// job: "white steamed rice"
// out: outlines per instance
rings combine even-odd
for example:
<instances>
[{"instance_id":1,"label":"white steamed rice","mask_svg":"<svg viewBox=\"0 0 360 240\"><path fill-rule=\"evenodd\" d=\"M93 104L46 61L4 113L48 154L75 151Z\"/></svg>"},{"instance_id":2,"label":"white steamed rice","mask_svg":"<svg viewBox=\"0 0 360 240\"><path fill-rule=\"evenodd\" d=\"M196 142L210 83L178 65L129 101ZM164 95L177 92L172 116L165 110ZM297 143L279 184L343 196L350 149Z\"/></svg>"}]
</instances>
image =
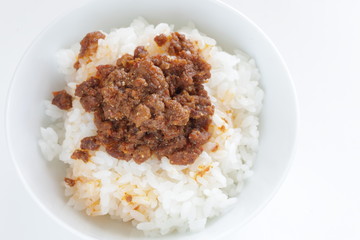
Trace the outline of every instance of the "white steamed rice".
<instances>
[{"instance_id":1,"label":"white steamed rice","mask_svg":"<svg viewBox=\"0 0 360 240\"><path fill-rule=\"evenodd\" d=\"M75 186L71 187L65 184L65 193L69 198L68 204L79 210L84 210L89 216L109 215L113 218L131 222L137 229L142 230L147 234L165 234L175 231L198 231L203 229L208 219L219 215L236 202L236 197L243 187L245 179L252 175L251 169L258 145L258 116L262 106L263 92L259 87L260 74L253 59L241 51L236 51L235 55L222 51L214 39L207 37L192 26L188 26L177 30L196 42L206 60L212 66L211 77L205 87L215 107L215 111L210 128L213 137L204 146L204 150L194 164L185 166L171 165L165 156L160 160L153 158L139 165L132 160L128 162L115 159L102 150L96 151L88 163L71 159L71 155L79 146L82 138L96 135L96 128L93 122L93 113L84 112L78 97L74 97L73 108L63 112L46 100L46 114L53 124L41 129L42 138L39 142L40 147L47 160L59 159L68 165L66 177L77 180ZM73 66L80 48L79 42L69 49L58 51L59 70L66 75L66 91L74 96L76 85L84 81L96 72L96 65L114 64L119 57L126 53L132 54L136 46L144 45L152 55L160 51L152 39L157 35L163 33L168 34L174 31L173 26L167 24L149 25L142 17L133 21L130 27L115 29L106 35L106 39L100 39L97 52L88 64L83 64L79 70L75 71Z\"/></svg>"}]
</instances>

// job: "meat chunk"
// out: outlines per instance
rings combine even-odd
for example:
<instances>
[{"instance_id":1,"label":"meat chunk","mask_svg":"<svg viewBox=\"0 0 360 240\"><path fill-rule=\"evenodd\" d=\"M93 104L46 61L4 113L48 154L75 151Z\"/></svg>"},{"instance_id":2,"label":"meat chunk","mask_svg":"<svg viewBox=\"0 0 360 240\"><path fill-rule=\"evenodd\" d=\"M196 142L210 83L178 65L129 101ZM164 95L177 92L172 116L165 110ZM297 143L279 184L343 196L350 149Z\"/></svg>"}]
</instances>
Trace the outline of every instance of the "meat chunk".
<instances>
[{"instance_id":1,"label":"meat chunk","mask_svg":"<svg viewBox=\"0 0 360 240\"><path fill-rule=\"evenodd\" d=\"M144 46L138 46L134 51L134 58L144 58L148 55L148 51L146 50Z\"/></svg>"},{"instance_id":2,"label":"meat chunk","mask_svg":"<svg viewBox=\"0 0 360 240\"><path fill-rule=\"evenodd\" d=\"M161 95L156 94L152 94L148 96L144 99L144 104L150 108L152 113L154 114L156 113L160 113L165 111L165 105Z\"/></svg>"},{"instance_id":3,"label":"meat chunk","mask_svg":"<svg viewBox=\"0 0 360 240\"><path fill-rule=\"evenodd\" d=\"M157 35L154 39L154 40L157 44L159 46L163 46L167 41L167 36L164 34L159 34L161 35Z\"/></svg>"},{"instance_id":4,"label":"meat chunk","mask_svg":"<svg viewBox=\"0 0 360 240\"><path fill-rule=\"evenodd\" d=\"M147 87L148 85L145 79L144 79L140 77L138 78L136 78L132 83L133 86L137 88L142 87Z\"/></svg>"},{"instance_id":5,"label":"meat chunk","mask_svg":"<svg viewBox=\"0 0 360 240\"><path fill-rule=\"evenodd\" d=\"M77 160L81 160L86 163L88 162L90 158L90 154L85 150L75 150L73 154L71 156L72 159Z\"/></svg>"},{"instance_id":6,"label":"meat chunk","mask_svg":"<svg viewBox=\"0 0 360 240\"><path fill-rule=\"evenodd\" d=\"M115 158L122 160L129 161L131 158L131 154L123 153L125 152L121 151L117 146L115 146L110 145L106 147L106 150L108 154Z\"/></svg>"},{"instance_id":7,"label":"meat chunk","mask_svg":"<svg viewBox=\"0 0 360 240\"><path fill-rule=\"evenodd\" d=\"M142 78L145 79L148 85L147 87L150 91L155 92L160 92L168 88L168 84L165 79L165 78L161 69L153 64L149 59L144 59L142 60L137 62L136 66L137 67L132 69L132 74Z\"/></svg>"},{"instance_id":8,"label":"meat chunk","mask_svg":"<svg viewBox=\"0 0 360 240\"><path fill-rule=\"evenodd\" d=\"M75 96L81 97L85 96L89 96L89 95L93 96L97 94L96 88L99 84L100 82L98 78L92 77L87 80L83 82L79 85L77 85L75 92Z\"/></svg>"},{"instance_id":9,"label":"meat chunk","mask_svg":"<svg viewBox=\"0 0 360 240\"><path fill-rule=\"evenodd\" d=\"M87 34L81 41L80 43L81 47L80 52L78 56L78 60L74 65L74 67L76 70L80 68L80 64L79 59L89 58L91 56L96 53L96 52L98 48L98 40L100 39L104 39L105 37L105 35L99 31L95 31L97 32L92 32Z\"/></svg>"},{"instance_id":10,"label":"meat chunk","mask_svg":"<svg viewBox=\"0 0 360 240\"><path fill-rule=\"evenodd\" d=\"M81 46L79 57L80 58L91 55L92 54L96 52L98 45L98 40L100 39L104 39L105 37L105 35L99 31L95 31L95 32L88 33L80 42Z\"/></svg>"},{"instance_id":11,"label":"meat chunk","mask_svg":"<svg viewBox=\"0 0 360 240\"><path fill-rule=\"evenodd\" d=\"M141 163L147 160L151 155L151 151L149 147L144 145L137 147L133 155L134 161L138 163Z\"/></svg>"},{"instance_id":12,"label":"meat chunk","mask_svg":"<svg viewBox=\"0 0 360 240\"><path fill-rule=\"evenodd\" d=\"M116 65L121 68L125 69L126 72L128 72L135 62L134 61L134 56L133 56L129 54L125 54L117 60Z\"/></svg>"},{"instance_id":13,"label":"meat chunk","mask_svg":"<svg viewBox=\"0 0 360 240\"><path fill-rule=\"evenodd\" d=\"M112 65L100 65L96 67L97 71L97 76L101 78L105 78L116 69L116 67Z\"/></svg>"},{"instance_id":14,"label":"meat chunk","mask_svg":"<svg viewBox=\"0 0 360 240\"><path fill-rule=\"evenodd\" d=\"M151 118L151 115L150 110L146 105L140 104L134 109L134 112L132 113L131 120L135 123L136 127L138 127L142 125L142 123Z\"/></svg>"},{"instance_id":15,"label":"meat chunk","mask_svg":"<svg viewBox=\"0 0 360 240\"><path fill-rule=\"evenodd\" d=\"M190 114L190 110L185 107L184 107L178 102L174 100L167 100L165 101L166 111L166 115L169 121L169 124L179 126L183 126L187 124L189 120Z\"/></svg>"},{"instance_id":16,"label":"meat chunk","mask_svg":"<svg viewBox=\"0 0 360 240\"><path fill-rule=\"evenodd\" d=\"M189 146L188 148L184 148L183 150L174 152L174 153L169 156L170 162L172 164L177 165L181 165L192 164L197 158L200 154L201 154L202 150L201 148L193 147Z\"/></svg>"},{"instance_id":17,"label":"meat chunk","mask_svg":"<svg viewBox=\"0 0 360 240\"><path fill-rule=\"evenodd\" d=\"M169 38L169 44L168 51L170 55L181 55L182 57L191 56L197 56L196 52L197 50L194 45L190 40L187 40L184 34L181 34L177 32L171 34L171 38Z\"/></svg>"},{"instance_id":18,"label":"meat chunk","mask_svg":"<svg viewBox=\"0 0 360 240\"><path fill-rule=\"evenodd\" d=\"M85 110L85 111L89 112L94 111L100 106L102 98L100 94L97 92L96 88L99 84L99 79L93 77L77 86L75 92L75 96L81 97L80 102Z\"/></svg>"},{"instance_id":19,"label":"meat chunk","mask_svg":"<svg viewBox=\"0 0 360 240\"><path fill-rule=\"evenodd\" d=\"M52 104L56 106L62 110L68 110L72 108L72 96L68 94L65 90L61 90L63 91L53 92L54 99L53 97Z\"/></svg>"},{"instance_id":20,"label":"meat chunk","mask_svg":"<svg viewBox=\"0 0 360 240\"><path fill-rule=\"evenodd\" d=\"M100 96L85 96L81 98L80 102L85 110L85 111L90 112L96 110L100 105Z\"/></svg>"},{"instance_id":21,"label":"meat chunk","mask_svg":"<svg viewBox=\"0 0 360 240\"><path fill-rule=\"evenodd\" d=\"M86 150L98 150L100 146L98 143L98 141L96 137L97 136L93 136L89 137L86 137L81 140L81 143L80 148Z\"/></svg>"}]
</instances>

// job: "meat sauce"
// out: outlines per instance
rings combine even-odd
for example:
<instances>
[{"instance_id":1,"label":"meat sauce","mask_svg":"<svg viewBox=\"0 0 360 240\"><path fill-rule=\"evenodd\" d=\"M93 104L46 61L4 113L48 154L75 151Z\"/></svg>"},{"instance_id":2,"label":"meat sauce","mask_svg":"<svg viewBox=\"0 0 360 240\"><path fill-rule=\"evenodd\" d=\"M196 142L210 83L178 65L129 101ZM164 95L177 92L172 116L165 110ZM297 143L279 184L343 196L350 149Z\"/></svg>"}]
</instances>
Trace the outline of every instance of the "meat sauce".
<instances>
[{"instance_id":1,"label":"meat sauce","mask_svg":"<svg viewBox=\"0 0 360 240\"><path fill-rule=\"evenodd\" d=\"M133 55L125 54L117 60L116 65L101 65L97 67L97 73L76 87L75 96L79 97L85 111L94 113L94 122L97 128L97 135L84 138L81 142L81 150L74 151L73 158L88 161L88 151L98 150L102 146L113 157L124 160L134 159L139 164L145 161L153 155L160 159L164 156L169 158L171 164L184 165L193 163L203 150L201 146L211 138L208 129L215 110L203 85L211 76L210 71L211 67L202 57L199 51L192 42L186 39L184 35L175 32L167 36L163 34L156 36L153 41L167 53L150 56L147 50L141 45L136 48ZM99 36L95 35L94 40L88 39L82 42L97 43ZM81 44L82 48L80 54L87 51L86 47L94 48L90 45ZM89 38L89 33L85 38Z\"/></svg>"}]
</instances>

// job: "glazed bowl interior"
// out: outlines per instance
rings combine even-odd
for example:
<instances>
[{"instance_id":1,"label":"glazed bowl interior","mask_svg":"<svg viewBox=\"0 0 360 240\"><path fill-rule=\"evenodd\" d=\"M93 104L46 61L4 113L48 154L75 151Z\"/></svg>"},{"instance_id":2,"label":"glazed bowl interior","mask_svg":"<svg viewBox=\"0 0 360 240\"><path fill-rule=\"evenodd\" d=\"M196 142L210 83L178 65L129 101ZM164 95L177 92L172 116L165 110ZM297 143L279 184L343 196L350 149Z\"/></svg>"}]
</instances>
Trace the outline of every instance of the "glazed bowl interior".
<instances>
[{"instance_id":1,"label":"glazed bowl interior","mask_svg":"<svg viewBox=\"0 0 360 240\"><path fill-rule=\"evenodd\" d=\"M39 205L60 224L82 237L93 239L140 239L144 236L129 224L111 220L107 217L89 217L67 206L62 183L65 172L65 165L59 161L47 162L42 156L37 145L40 134L39 127L45 124L43 100L51 98L51 91L65 87L63 78L57 71L55 53L62 48L67 48L81 39L86 33L97 30L109 31L113 28L126 27L135 17L142 16L151 24L163 22L174 24L176 29L186 25L191 20L200 31L217 40L217 44L231 53L236 49L242 49L255 59L261 72L261 86L265 92L264 104L260 120L260 147L253 169L255 174L247 181L235 207L224 215L211 221L203 232L171 235L165 239L176 239L186 237L186 239L215 239L225 236L229 231L237 229L267 203L278 187L285 174L291 160L297 127L297 110L294 90L286 67L276 49L260 29L244 16L220 2L208 0L180 0L173 1L159 0L109 0L107 1L95 1L75 10L56 21L43 31L27 51L19 65L9 92L6 116L6 130L10 152L24 184Z\"/></svg>"}]
</instances>

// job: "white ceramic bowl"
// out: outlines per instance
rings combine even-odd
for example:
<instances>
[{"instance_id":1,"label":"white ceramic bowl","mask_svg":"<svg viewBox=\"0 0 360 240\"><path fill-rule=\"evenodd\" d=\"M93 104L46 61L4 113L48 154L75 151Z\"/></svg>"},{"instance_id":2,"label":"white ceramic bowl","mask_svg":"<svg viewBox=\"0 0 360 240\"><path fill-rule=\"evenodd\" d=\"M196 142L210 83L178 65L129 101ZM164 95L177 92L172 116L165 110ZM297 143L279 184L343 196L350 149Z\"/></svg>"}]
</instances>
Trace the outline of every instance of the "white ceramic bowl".
<instances>
[{"instance_id":1,"label":"white ceramic bowl","mask_svg":"<svg viewBox=\"0 0 360 240\"><path fill-rule=\"evenodd\" d=\"M266 204L274 194L286 174L293 153L297 124L297 108L294 88L285 64L273 44L258 27L242 14L218 1L204 0L178 0L174 1L162 0L111 0L92 2L57 20L43 31L27 51L18 67L9 91L6 117L7 137L10 151L20 176L29 192L40 206L61 225L81 236L88 239L141 239L141 234L128 224L124 224L104 217L91 218L67 206L62 184L65 167L60 161L48 162L42 157L37 144L39 137L39 129L43 122L44 116L43 99L50 99L50 93L55 89L60 89L64 86L63 77L57 73L54 56L57 50L68 47L79 40L88 32L101 29L108 32L111 28L128 26L133 19L139 16L145 17L152 24L164 22L180 27L192 20L200 31L217 40L218 44L228 51L240 48L255 58L262 75L261 84L265 92L264 104L260 124L260 149L253 169L255 174L248 180L235 208L226 214L210 222L204 231L193 234L173 234L165 239L176 239L186 237L186 239L216 239L224 236L234 229L238 228Z\"/></svg>"}]
</instances>

